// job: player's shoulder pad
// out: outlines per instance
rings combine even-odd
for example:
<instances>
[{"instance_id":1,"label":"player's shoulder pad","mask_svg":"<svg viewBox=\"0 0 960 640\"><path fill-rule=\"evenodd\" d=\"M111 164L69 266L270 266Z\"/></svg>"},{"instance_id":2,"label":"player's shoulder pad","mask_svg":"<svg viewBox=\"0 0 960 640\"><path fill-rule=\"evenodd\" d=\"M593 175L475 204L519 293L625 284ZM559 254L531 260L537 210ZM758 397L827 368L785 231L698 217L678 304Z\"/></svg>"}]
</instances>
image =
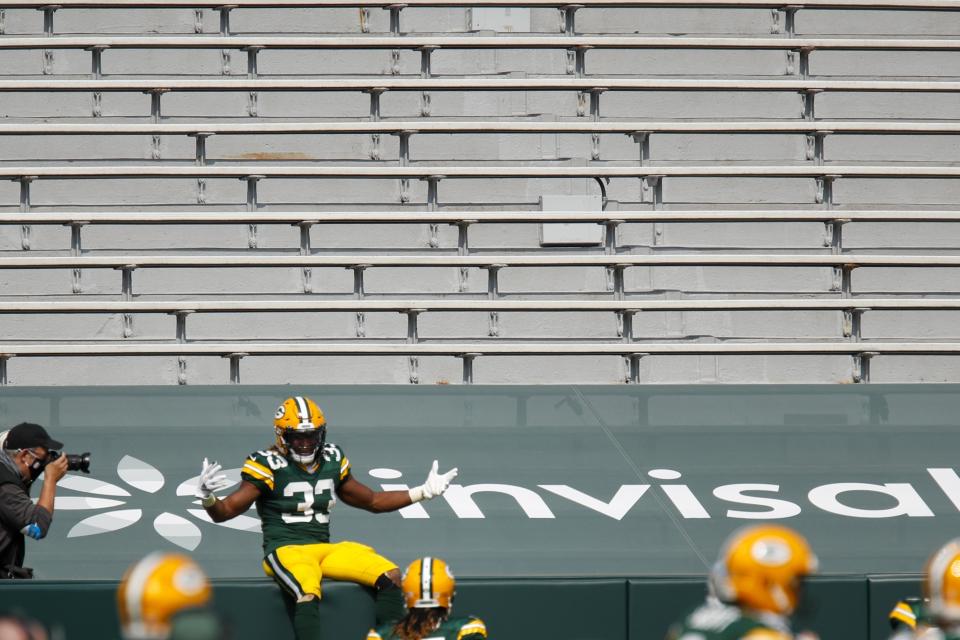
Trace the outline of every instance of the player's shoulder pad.
<instances>
[{"instance_id":1,"label":"player's shoulder pad","mask_svg":"<svg viewBox=\"0 0 960 640\"><path fill-rule=\"evenodd\" d=\"M246 460L250 460L269 467L268 460L269 457L279 457L280 453L268 448L263 448L265 449L258 450L248 454Z\"/></svg>"},{"instance_id":2,"label":"player's shoulder pad","mask_svg":"<svg viewBox=\"0 0 960 640\"><path fill-rule=\"evenodd\" d=\"M272 455L270 451L262 450L250 454L246 459L241 470L241 478L250 479L263 482L271 489L273 488L274 478L274 469L278 467L278 461L283 459L276 455Z\"/></svg>"},{"instance_id":3,"label":"player's shoulder pad","mask_svg":"<svg viewBox=\"0 0 960 640\"><path fill-rule=\"evenodd\" d=\"M277 467L286 462L286 458L271 445L255 451L247 456L247 460L252 460L268 467L272 469Z\"/></svg>"},{"instance_id":4,"label":"player's shoulder pad","mask_svg":"<svg viewBox=\"0 0 960 640\"><path fill-rule=\"evenodd\" d=\"M339 461L345 457L342 449L337 444L326 442L323 447L322 452L323 459L326 461Z\"/></svg>"},{"instance_id":5,"label":"player's shoulder pad","mask_svg":"<svg viewBox=\"0 0 960 640\"><path fill-rule=\"evenodd\" d=\"M791 636L784 632L766 627L757 627L746 632L741 638L741 640L792 640Z\"/></svg>"},{"instance_id":6,"label":"player's shoulder pad","mask_svg":"<svg viewBox=\"0 0 960 640\"><path fill-rule=\"evenodd\" d=\"M331 443L325 443L321 453L322 458L324 462L330 462L339 463L340 467L339 475L340 481L344 481L349 475L351 471L351 466L349 460L338 445Z\"/></svg>"},{"instance_id":7,"label":"player's shoulder pad","mask_svg":"<svg viewBox=\"0 0 960 640\"><path fill-rule=\"evenodd\" d=\"M487 630L485 624L480 618L473 616L468 616L462 619L458 633L457 640L476 636L486 638L487 636Z\"/></svg>"},{"instance_id":8,"label":"player's shoulder pad","mask_svg":"<svg viewBox=\"0 0 960 640\"><path fill-rule=\"evenodd\" d=\"M898 602L890 612L888 616L892 628L896 628L900 624L905 624L911 628L915 628L917 623L917 610L913 603L909 599L905 599Z\"/></svg>"}]
</instances>

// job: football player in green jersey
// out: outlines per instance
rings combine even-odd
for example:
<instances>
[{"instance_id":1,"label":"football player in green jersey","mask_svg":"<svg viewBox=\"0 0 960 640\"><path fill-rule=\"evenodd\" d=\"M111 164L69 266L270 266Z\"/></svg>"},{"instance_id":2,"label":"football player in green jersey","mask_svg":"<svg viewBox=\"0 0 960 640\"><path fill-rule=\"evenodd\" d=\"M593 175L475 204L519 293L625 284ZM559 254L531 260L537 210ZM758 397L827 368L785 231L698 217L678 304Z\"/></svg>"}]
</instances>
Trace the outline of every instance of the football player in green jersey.
<instances>
[{"instance_id":1,"label":"football player in green jersey","mask_svg":"<svg viewBox=\"0 0 960 640\"><path fill-rule=\"evenodd\" d=\"M285 399L274 416L275 442L272 447L249 454L241 471L241 483L237 489L221 500L213 493L229 485L218 464L204 461L196 493L213 522L223 522L244 513L254 504L262 523L264 559L262 568L293 600L293 624L297 640L311 640L318 636L320 625L319 604L322 578L354 582L376 589L377 595L377 621L397 620L403 614L399 569L394 563L378 554L370 547L351 541L331 543L329 529L330 511L338 499L351 506L377 513L393 511L442 494L457 474L457 468L440 475L435 460L425 484L405 491L374 491L353 477L349 460L337 445L326 442L326 420L320 408L309 398L297 396Z\"/></svg>"},{"instance_id":2,"label":"football player in green jersey","mask_svg":"<svg viewBox=\"0 0 960 640\"><path fill-rule=\"evenodd\" d=\"M929 602L928 610L930 619L935 626L933 630L923 635L924 640L928 638L939 640L960 640L960 538L952 540L938 550L927 562L924 579L924 593Z\"/></svg>"},{"instance_id":3,"label":"football player in green jersey","mask_svg":"<svg viewBox=\"0 0 960 640\"><path fill-rule=\"evenodd\" d=\"M367 640L483 640L487 638L487 630L482 620L473 616L450 618L455 592L455 579L446 562L438 558L425 557L416 560L408 566L403 576L402 585L407 614L396 623L384 625L368 633Z\"/></svg>"},{"instance_id":4,"label":"football player in green jersey","mask_svg":"<svg viewBox=\"0 0 960 640\"><path fill-rule=\"evenodd\" d=\"M715 594L708 596L707 601L671 628L667 635L668 640L788 640L817 637L811 633L794 634L788 619L801 600L800 583L804 577L816 571L817 559L804 537L789 528L773 525L758 525L737 530L725 543L710 576L710 585Z\"/></svg>"},{"instance_id":5,"label":"football player in green jersey","mask_svg":"<svg viewBox=\"0 0 960 640\"><path fill-rule=\"evenodd\" d=\"M898 601L888 616L892 631L889 640L912 640L921 636L930 628L927 614L928 600L916 597L909 597Z\"/></svg>"}]
</instances>

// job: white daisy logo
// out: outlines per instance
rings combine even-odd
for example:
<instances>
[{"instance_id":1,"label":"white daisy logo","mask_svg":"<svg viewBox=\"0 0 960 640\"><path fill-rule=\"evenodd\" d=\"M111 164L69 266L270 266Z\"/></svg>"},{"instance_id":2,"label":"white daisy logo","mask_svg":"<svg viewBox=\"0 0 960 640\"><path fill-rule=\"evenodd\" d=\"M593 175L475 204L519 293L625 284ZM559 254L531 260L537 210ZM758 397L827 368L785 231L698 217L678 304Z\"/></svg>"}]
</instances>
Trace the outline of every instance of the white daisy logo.
<instances>
[{"instance_id":1,"label":"white daisy logo","mask_svg":"<svg viewBox=\"0 0 960 640\"><path fill-rule=\"evenodd\" d=\"M67 538L73 538L110 533L134 525L143 518L144 510L137 508L117 508L126 506L127 501L119 498L132 498L131 493L122 487L90 477L68 474L58 483L58 487L102 497L70 496L57 496L55 500L55 510L91 510L110 509L85 518L75 524L67 534ZM202 539L202 532L194 522L174 513L164 511L153 519L153 528L161 537L178 546L190 551L196 550ZM151 464L126 454L117 465L117 474L128 486L154 495L162 489L166 481L162 473ZM226 528L260 533L260 520L243 514L227 522L213 523ZM176 495L193 497L198 483L198 475L183 482L176 488ZM213 522L204 510L198 507L187 507L187 513L197 519L209 523ZM223 471L233 486L240 482L240 467ZM199 505L199 500L191 500L190 505Z\"/></svg>"}]
</instances>

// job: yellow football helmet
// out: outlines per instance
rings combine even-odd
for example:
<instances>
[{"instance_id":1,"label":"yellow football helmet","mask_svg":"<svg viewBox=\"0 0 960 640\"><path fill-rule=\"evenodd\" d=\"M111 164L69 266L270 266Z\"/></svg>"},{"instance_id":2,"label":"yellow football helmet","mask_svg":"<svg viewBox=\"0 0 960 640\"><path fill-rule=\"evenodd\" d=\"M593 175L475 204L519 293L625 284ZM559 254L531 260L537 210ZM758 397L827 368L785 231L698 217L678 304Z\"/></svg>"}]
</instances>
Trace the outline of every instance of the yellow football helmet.
<instances>
[{"instance_id":1,"label":"yellow football helmet","mask_svg":"<svg viewBox=\"0 0 960 640\"><path fill-rule=\"evenodd\" d=\"M723 546L718 560L711 573L711 581L718 597L723 601L737 604L750 609L787 615L794 611L800 599L800 582L802 578L816 571L818 560L803 536L789 528L776 525L758 525L742 528L731 535Z\"/></svg>"},{"instance_id":2,"label":"yellow football helmet","mask_svg":"<svg viewBox=\"0 0 960 640\"><path fill-rule=\"evenodd\" d=\"M928 561L925 569L924 588L925 596L929 598L929 611L938 622L960 623L960 537L950 541L933 554Z\"/></svg>"},{"instance_id":3,"label":"yellow football helmet","mask_svg":"<svg viewBox=\"0 0 960 640\"><path fill-rule=\"evenodd\" d=\"M301 464L312 464L316 459L317 454L324 445L326 433L326 421L323 413L315 402L303 396L294 396L284 400L275 412L274 423L276 447L281 454L288 455Z\"/></svg>"},{"instance_id":4,"label":"yellow football helmet","mask_svg":"<svg viewBox=\"0 0 960 640\"><path fill-rule=\"evenodd\" d=\"M123 577L117 591L118 608L123 636L128 639L163 640L169 636L173 617L182 611L206 606L210 602L212 593L210 584L205 573L194 561L184 554L155 552L148 555L130 567Z\"/></svg>"},{"instance_id":5,"label":"yellow football helmet","mask_svg":"<svg viewBox=\"0 0 960 640\"><path fill-rule=\"evenodd\" d=\"M449 609L452 605L455 592L455 579L447 563L440 558L424 557L416 560L409 565L403 575L402 586L406 607L410 609L417 608L430 608L441 607Z\"/></svg>"},{"instance_id":6,"label":"yellow football helmet","mask_svg":"<svg viewBox=\"0 0 960 640\"><path fill-rule=\"evenodd\" d=\"M923 632L927 625L923 624L924 613L929 610L929 600L913 597L907 597L897 602L888 615L888 620L892 629L897 630L903 627L907 627L918 632Z\"/></svg>"}]
</instances>

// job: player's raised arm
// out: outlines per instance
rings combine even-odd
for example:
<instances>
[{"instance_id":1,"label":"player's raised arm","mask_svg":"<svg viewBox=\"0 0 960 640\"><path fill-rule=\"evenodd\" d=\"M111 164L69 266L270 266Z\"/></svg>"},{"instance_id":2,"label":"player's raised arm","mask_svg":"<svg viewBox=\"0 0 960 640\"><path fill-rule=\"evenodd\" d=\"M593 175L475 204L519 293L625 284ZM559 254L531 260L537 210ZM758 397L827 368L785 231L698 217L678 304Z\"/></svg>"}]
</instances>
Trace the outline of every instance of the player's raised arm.
<instances>
[{"instance_id":1,"label":"player's raised arm","mask_svg":"<svg viewBox=\"0 0 960 640\"><path fill-rule=\"evenodd\" d=\"M244 513L250 508L260 495L260 489L252 483L244 480L236 490L221 500L215 495L216 491L226 488L230 484L225 475L220 474L221 466L215 462L210 464L205 457L195 494L201 500L201 504L214 522L223 522Z\"/></svg>"},{"instance_id":2,"label":"player's raised arm","mask_svg":"<svg viewBox=\"0 0 960 640\"><path fill-rule=\"evenodd\" d=\"M338 497L348 505L376 513L387 512L397 510L417 502L434 498L444 493L458 473L458 469L454 468L443 474L438 473L438 461L434 460L432 467L424 484L407 490L393 491L374 491L350 475L346 477L337 490Z\"/></svg>"}]
</instances>

